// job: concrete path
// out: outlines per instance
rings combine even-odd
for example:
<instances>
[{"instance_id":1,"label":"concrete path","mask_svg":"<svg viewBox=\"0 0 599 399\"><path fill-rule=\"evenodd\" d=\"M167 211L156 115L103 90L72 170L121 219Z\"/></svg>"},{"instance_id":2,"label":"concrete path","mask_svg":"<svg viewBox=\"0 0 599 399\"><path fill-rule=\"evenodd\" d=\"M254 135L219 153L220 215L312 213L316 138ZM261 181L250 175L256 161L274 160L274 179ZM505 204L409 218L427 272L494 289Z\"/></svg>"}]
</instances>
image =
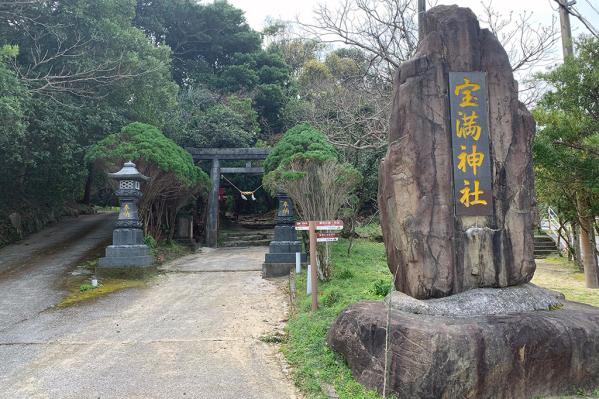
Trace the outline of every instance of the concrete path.
<instances>
[{"instance_id":1,"label":"concrete path","mask_svg":"<svg viewBox=\"0 0 599 399\"><path fill-rule=\"evenodd\" d=\"M31 236L17 243L0 249L0 331L36 315L62 299L65 293L62 287L62 283L68 272L75 267L80 260L101 252L111 239L113 225L116 218L116 213L102 213L104 214L86 215L75 218L67 218L49 228Z\"/></svg>"},{"instance_id":2,"label":"concrete path","mask_svg":"<svg viewBox=\"0 0 599 399\"><path fill-rule=\"evenodd\" d=\"M124 290L93 301L68 308L47 311L0 331L0 398L18 399L23 398L124 398L206 398L281 399L298 397L284 370L284 365L274 345L262 342L259 338L282 328L286 320L287 302L283 289L285 280L269 281L261 279L259 269L264 256L265 248L247 249L217 250L188 256L166 266L164 273L155 278L148 288ZM236 269L252 271L232 271Z\"/></svg>"}]
</instances>

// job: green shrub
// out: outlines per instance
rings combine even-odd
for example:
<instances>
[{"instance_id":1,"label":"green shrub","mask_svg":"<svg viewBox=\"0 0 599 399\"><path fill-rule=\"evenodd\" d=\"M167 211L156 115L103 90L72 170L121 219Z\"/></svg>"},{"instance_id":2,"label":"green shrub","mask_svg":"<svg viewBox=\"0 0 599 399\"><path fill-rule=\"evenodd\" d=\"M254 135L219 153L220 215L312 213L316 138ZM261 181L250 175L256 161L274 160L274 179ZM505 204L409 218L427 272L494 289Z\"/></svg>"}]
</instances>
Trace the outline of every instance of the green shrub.
<instances>
[{"instance_id":1,"label":"green shrub","mask_svg":"<svg viewBox=\"0 0 599 399\"><path fill-rule=\"evenodd\" d=\"M81 284L80 288L80 292L83 292L95 289L99 287L101 285L96 286L90 285L92 284L84 283L86 284Z\"/></svg>"},{"instance_id":2,"label":"green shrub","mask_svg":"<svg viewBox=\"0 0 599 399\"><path fill-rule=\"evenodd\" d=\"M144 242L148 247L152 249L156 249L157 245L157 242L155 238L154 240L154 237L150 235L146 235L144 238Z\"/></svg>"},{"instance_id":3,"label":"green shrub","mask_svg":"<svg viewBox=\"0 0 599 399\"><path fill-rule=\"evenodd\" d=\"M145 232L150 234L157 240L163 239L166 232L174 233L163 226L174 226L177 211L209 188L210 184L207 174L194 164L191 155L172 140L163 135L155 126L135 122L126 126L118 133L112 134L94 145L88 152L86 156L86 161L92 163L99 169L115 172L122 167L123 162L130 160L134 161L139 171L151 179L142 188L144 195L139 204L139 214L144 224Z\"/></svg>"},{"instance_id":4,"label":"green shrub","mask_svg":"<svg viewBox=\"0 0 599 399\"><path fill-rule=\"evenodd\" d=\"M271 172L280 167L287 168L291 162L299 158L308 159L312 159L320 161L333 160L337 161L339 157L337 151L332 145L328 143L325 136L320 132L308 124L300 124L288 130L281 139L274 147L264 162L264 166L266 173Z\"/></svg>"},{"instance_id":5,"label":"green shrub","mask_svg":"<svg viewBox=\"0 0 599 399\"><path fill-rule=\"evenodd\" d=\"M372 287L368 290L370 294L381 297L384 297L388 295L391 290L391 285L390 281L381 279L382 280L375 281L372 285Z\"/></svg>"},{"instance_id":6,"label":"green shrub","mask_svg":"<svg viewBox=\"0 0 599 399\"><path fill-rule=\"evenodd\" d=\"M323 305L327 307L330 307L334 305L339 301L342 296L341 292L339 290L333 289L330 291L324 296L323 301Z\"/></svg>"},{"instance_id":7,"label":"green shrub","mask_svg":"<svg viewBox=\"0 0 599 399\"><path fill-rule=\"evenodd\" d=\"M341 208L347 205L348 200L361 180L359 172L349 164L340 162L336 149L328 143L325 135L307 124L301 124L287 131L281 140L276 144L264 163L265 169L268 173L263 178L264 187L272 193L281 192L287 193L294 203L300 218L304 220L329 220L339 217ZM324 255L322 251L318 251L320 274L325 281L331 278L332 270L329 258Z\"/></svg>"},{"instance_id":8,"label":"green shrub","mask_svg":"<svg viewBox=\"0 0 599 399\"><path fill-rule=\"evenodd\" d=\"M339 279L350 279L354 277L354 273L350 270L348 269L344 269L335 274L334 277L338 278Z\"/></svg>"},{"instance_id":9,"label":"green shrub","mask_svg":"<svg viewBox=\"0 0 599 399\"><path fill-rule=\"evenodd\" d=\"M137 122L125 126L119 133L111 134L91 147L86 156L86 161L94 163L100 161L103 165L118 170L125 161L131 160L137 163L138 169L144 174L143 168L153 169L165 173L171 174L180 185L187 187L192 187L198 185L205 187L209 186L209 178L202 170L195 165L190 154L165 135L157 128L151 125ZM157 176L150 175L151 179L156 180Z\"/></svg>"},{"instance_id":10,"label":"green shrub","mask_svg":"<svg viewBox=\"0 0 599 399\"><path fill-rule=\"evenodd\" d=\"M356 228L356 233L358 237L367 239L374 242L383 242L382 230L379 223L370 223Z\"/></svg>"}]
</instances>

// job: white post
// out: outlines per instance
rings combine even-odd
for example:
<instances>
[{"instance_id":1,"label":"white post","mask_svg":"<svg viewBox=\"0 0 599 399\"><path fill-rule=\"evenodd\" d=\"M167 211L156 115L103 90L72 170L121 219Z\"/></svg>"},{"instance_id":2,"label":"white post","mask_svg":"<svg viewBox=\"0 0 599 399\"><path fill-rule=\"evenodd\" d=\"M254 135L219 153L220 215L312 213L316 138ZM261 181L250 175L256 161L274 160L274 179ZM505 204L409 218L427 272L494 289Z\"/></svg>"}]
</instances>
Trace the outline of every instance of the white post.
<instances>
[{"instance_id":1,"label":"white post","mask_svg":"<svg viewBox=\"0 0 599 399\"><path fill-rule=\"evenodd\" d=\"M307 295L310 295L312 291L311 282L311 265L308 265L307 268L307 282L306 291Z\"/></svg>"},{"instance_id":2,"label":"white post","mask_svg":"<svg viewBox=\"0 0 599 399\"><path fill-rule=\"evenodd\" d=\"M301 272L301 254L300 252L296 252L296 274L300 274Z\"/></svg>"}]
</instances>

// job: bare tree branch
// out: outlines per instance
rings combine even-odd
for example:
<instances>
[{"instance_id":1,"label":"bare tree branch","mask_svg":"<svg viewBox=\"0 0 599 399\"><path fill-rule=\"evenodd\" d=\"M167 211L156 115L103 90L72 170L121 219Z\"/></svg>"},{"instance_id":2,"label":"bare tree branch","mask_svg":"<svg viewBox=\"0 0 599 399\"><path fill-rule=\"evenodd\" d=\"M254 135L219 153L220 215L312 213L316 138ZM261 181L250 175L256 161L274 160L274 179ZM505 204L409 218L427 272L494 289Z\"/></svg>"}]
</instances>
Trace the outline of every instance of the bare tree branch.
<instances>
[{"instance_id":1,"label":"bare tree branch","mask_svg":"<svg viewBox=\"0 0 599 399\"><path fill-rule=\"evenodd\" d=\"M555 60L554 47L560 37L556 17L552 17L551 23L547 25L533 22L533 11L523 11L515 16L513 11L506 15L502 15L493 8L491 0L486 3L482 3L484 14L481 19L502 44L507 53L514 72L527 72L534 68L547 65Z\"/></svg>"},{"instance_id":2,"label":"bare tree branch","mask_svg":"<svg viewBox=\"0 0 599 399\"><path fill-rule=\"evenodd\" d=\"M140 68L126 63L126 50L122 50L120 54L105 56L96 49L101 46L93 35L83 32L74 25L66 25L48 18L42 19L40 9L48 6L47 2L40 0L0 1L0 22L24 39L28 46L21 48L21 56L9 60L9 64L21 80L29 89L31 93L47 96L61 102L56 96L62 93L84 98L101 98L107 95L103 89L117 82L140 77L155 71L155 67Z\"/></svg>"}]
</instances>

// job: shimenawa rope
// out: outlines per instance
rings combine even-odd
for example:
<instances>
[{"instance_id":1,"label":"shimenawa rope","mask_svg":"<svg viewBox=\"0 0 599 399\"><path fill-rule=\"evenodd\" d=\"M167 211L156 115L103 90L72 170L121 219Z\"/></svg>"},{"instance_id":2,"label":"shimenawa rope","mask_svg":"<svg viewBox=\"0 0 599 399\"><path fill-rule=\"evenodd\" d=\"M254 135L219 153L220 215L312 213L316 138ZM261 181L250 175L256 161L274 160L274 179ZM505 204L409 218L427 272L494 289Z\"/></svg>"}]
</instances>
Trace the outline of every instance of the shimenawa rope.
<instances>
[{"instance_id":1,"label":"shimenawa rope","mask_svg":"<svg viewBox=\"0 0 599 399\"><path fill-rule=\"evenodd\" d=\"M255 192L262 188L262 185L252 191L244 191L240 189L233 183L223 175L220 176L225 180L232 186L240 193L242 199L247 200L247 197L251 196L252 200L256 200L255 195L254 197Z\"/></svg>"}]
</instances>

